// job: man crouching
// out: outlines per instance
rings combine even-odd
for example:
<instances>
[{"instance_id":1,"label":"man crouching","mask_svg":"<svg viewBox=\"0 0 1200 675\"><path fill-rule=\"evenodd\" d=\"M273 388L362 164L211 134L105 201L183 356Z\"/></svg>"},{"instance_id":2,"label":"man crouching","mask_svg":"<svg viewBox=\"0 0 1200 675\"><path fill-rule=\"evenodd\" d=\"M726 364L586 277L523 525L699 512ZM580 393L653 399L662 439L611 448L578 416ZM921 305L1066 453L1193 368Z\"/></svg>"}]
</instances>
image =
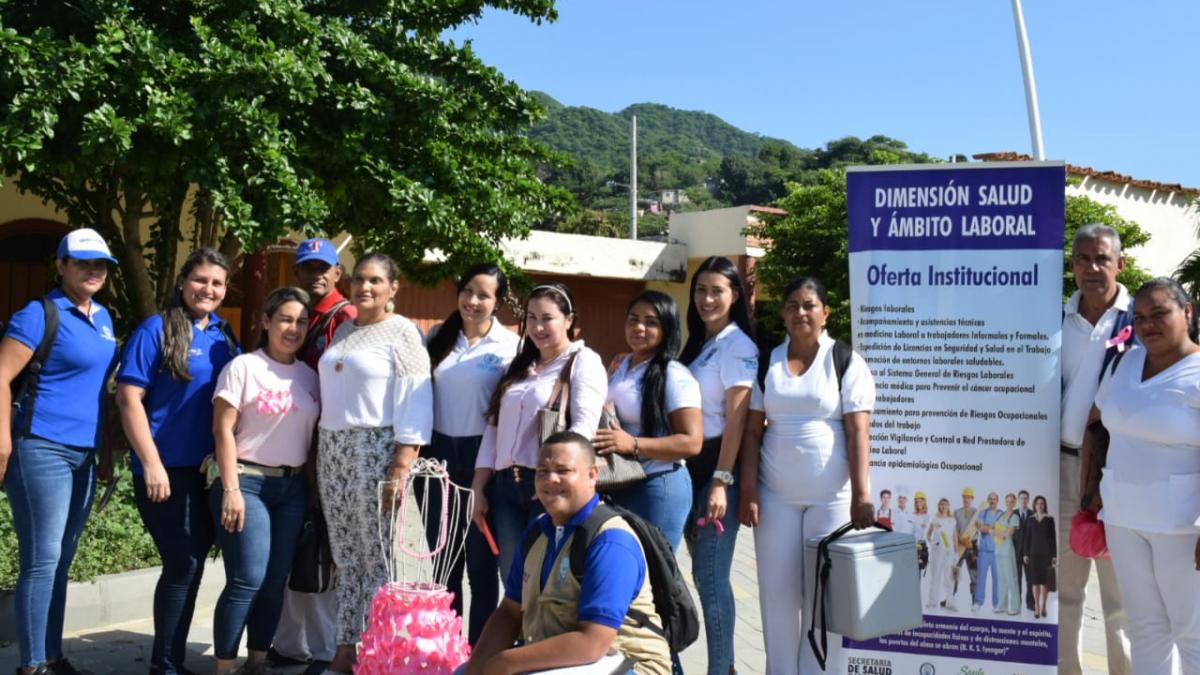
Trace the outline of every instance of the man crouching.
<instances>
[{"instance_id":1,"label":"man crouching","mask_svg":"<svg viewBox=\"0 0 1200 675\"><path fill-rule=\"evenodd\" d=\"M606 521L588 547L582 580L571 573L569 558L571 537L597 505L595 451L589 439L570 431L552 434L540 448L536 469L536 494L546 512L531 525L523 541L533 543L518 549L505 583L505 598L488 620L465 671L468 675L505 675L595 663L615 648L638 674L668 675L671 671L670 651L664 638L627 616L632 609L642 612L660 626L647 573L645 556L637 537L621 517ZM512 646L520 637L524 646Z\"/></svg>"}]
</instances>

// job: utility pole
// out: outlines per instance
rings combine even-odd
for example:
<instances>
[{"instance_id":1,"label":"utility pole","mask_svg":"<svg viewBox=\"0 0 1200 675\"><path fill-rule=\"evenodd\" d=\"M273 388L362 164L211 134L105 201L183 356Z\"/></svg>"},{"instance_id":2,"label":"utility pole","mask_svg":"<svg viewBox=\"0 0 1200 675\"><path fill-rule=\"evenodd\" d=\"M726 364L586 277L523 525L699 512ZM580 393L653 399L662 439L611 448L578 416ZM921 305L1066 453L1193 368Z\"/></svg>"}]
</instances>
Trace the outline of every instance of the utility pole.
<instances>
[{"instance_id":1,"label":"utility pole","mask_svg":"<svg viewBox=\"0 0 1200 675\"><path fill-rule=\"evenodd\" d=\"M637 163L637 119L636 115L632 115L631 126L631 151L630 184L629 188L630 192L630 239L637 240Z\"/></svg>"},{"instance_id":2,"label":"utility pole","mask_svg":"<svg viewBox=\"0 0 1200 675\"><path fill-rule=\"evenodd\" d=\"M1034 159L1040 161L1045 159L1045 154L1038 101L1031 54L1020 0L1012 0L1013 13L1024 82L1033 155Z\"/></svg>"}]
</instances>

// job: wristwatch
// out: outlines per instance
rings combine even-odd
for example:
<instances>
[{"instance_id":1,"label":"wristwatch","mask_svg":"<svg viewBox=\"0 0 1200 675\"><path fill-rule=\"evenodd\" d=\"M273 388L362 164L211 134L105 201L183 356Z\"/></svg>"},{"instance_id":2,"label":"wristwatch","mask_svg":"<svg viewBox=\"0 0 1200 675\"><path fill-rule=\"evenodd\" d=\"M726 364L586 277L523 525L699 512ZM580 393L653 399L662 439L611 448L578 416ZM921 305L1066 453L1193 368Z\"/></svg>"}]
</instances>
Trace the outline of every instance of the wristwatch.
<instances>
[{"instance_id":1,"label":"wristwatch","mask_svg":"<svg viewBox=\"0 0 1200 675\"><path fill-rule=\"evenodd\" d=\"M728 471L716 470L712 475L713 480L719 481L726 486L732 486L735 481L733 474Z\"/></svg>"}]
</instances>

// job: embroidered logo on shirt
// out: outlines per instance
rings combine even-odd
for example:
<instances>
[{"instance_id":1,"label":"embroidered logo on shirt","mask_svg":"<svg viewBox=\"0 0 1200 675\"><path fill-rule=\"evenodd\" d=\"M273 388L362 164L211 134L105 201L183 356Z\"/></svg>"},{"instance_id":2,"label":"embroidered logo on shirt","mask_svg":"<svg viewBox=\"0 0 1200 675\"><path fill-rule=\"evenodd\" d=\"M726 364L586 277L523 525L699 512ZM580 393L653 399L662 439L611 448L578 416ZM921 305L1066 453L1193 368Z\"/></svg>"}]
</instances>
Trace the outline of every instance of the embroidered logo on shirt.
<instances>
[{"instance_id":1,"label":"embroidered logo on shirt","mask_svg":"<svg viewBox=\"0 0 1200 675\"><path fill-rule=\"evenodd\" d=\"M199 357L203 357L204 353L203 349L195 347L191 347L189 351L190 356Z\"/></svg>"},{"instance_id":2,"label":"embroidered logo on shirt","mask_svg":"<svg viewBox=\"0 0 1200 675\"><path fill-rule=\"evenodd\" d=\"M499 355L489 353L482 356L477 360L477 369L494 373L503 371L503 361Z\"/></svg>"},{"instance_id":3,"label":"embroidered logo on shirt","mask_svg":"<svg viewBox=\"0 0 1200 675\"><path fill-rule=\"evenodd\" d=\"M257 401L257 413L261 415L279 415L298 410L298 406L295 405L290 390L280 390L278 391L263 391L258 394Z\"/></svg>"},{"instance_id":4,"label":"embroidered logo on shirt","mask_svg":"<svg viewBox=\"0 0 1200 675\"><path fill-rule=\"evenodd\" d=\"M116 342L115 337L110 327L106 325L100 327L100 336L104 339L109 341Z\"/></svg>"},{"instance_id":5,"label":"embroidered logo on shirt","mask_svg":"<svg viewBox=\"0 0 1200 675\"><path fill-rule=\"evenodd\" d=\"M741 359L743 367L748 370L757 370L757 359L751 358L745 358Z\"/></svg>"}]
</instances>

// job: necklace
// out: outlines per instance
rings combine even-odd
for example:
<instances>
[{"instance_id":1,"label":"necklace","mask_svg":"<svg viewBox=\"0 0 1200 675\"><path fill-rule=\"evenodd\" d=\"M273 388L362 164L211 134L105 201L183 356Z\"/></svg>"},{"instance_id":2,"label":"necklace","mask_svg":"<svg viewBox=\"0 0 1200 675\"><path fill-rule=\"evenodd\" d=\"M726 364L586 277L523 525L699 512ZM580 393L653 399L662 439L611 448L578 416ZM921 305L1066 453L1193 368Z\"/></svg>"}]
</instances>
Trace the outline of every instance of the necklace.
<instances>
[{"instance_id":1,"label":"necklace","mask_svg":"<svg viewBox=\"0 0 1200 675\"><path fill-rule=\"evenodd\" d=\"M343 371L345 361L353 351L353 348L362 344L367 338L362 337L362 334L368 332L367 329L382 322L383 321L375 321L371 323L363 325L355 325L355 330L347 336L345 343L340 349L341 352L338 360L335 365L335 372L339 373Z\"/></svg>"}]
</instances>

